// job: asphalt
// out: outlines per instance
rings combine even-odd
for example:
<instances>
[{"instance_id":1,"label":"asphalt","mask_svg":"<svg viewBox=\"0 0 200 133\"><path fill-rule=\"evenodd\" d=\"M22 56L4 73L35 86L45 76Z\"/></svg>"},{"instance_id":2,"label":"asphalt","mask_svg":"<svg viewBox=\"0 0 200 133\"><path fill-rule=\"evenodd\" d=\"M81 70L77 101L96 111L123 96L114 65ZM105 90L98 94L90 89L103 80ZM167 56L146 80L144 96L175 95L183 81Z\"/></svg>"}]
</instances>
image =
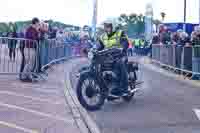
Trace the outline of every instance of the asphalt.
<instances>
[{"instance_id":1,"label":"asphalt","mask_svg":"<svg viewBox=\"0 0 200 133\"><path fill-rule=\"evenodd\" d=\"M102 109L99 111L89 113L97 124L103 133L200 133L200 122L194 110L195 109L200 109L200 88L180 81L166 75L153 70L148 67L144 65L140 65L140 73L139 71L140 78L144 83L141 90L130 103L126 103L122 101L110 102L106 102ZM74 90L77 82L75 75L76 71L88 62L82 62L75 60L72 64L77 64L71 73L71 78L72 86Z\"/></svg>"},{"instance_id":2,"label":"asphalt","mask_svg":"<svg viewBox=\"0 0 200 133\"><path fill-rule=\"evenodd\" d=\"M77 124L77 122L72 112L72 108L67 100L71 98L66 99L64 92L65 87L64 80L64 65L57 65L53 67L49 72L48 80L40 82L32 83L25 83L21 82L13 76L0 76L0 132L3 133L65 133L67 132L72 133L81 133L81 130Z\"/></svg>"}]
</instances>

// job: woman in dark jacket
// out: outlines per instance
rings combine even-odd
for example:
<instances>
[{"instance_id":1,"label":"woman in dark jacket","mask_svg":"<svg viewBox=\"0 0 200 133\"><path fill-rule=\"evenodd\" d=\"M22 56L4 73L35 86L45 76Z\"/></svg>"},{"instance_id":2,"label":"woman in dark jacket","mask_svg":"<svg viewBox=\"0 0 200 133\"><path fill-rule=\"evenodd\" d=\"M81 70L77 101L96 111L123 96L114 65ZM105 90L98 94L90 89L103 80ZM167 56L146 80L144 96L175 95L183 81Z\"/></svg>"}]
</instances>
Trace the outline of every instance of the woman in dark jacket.
<instances>
[{"instance_id":1,"label":"woman in dark jacket","mask_svg":"<svg viewBox=\"0 0 200 133\"><path fill-rule=\"evenodd\" d=\"M8 42L9 54L10 60L14 59L12 60L15 61L16 54L15 50L16 48L17 40L15 38L17 37L17 33L15 32L10 32L8 36L9 37Z\"/></svg>"}]
</instances>

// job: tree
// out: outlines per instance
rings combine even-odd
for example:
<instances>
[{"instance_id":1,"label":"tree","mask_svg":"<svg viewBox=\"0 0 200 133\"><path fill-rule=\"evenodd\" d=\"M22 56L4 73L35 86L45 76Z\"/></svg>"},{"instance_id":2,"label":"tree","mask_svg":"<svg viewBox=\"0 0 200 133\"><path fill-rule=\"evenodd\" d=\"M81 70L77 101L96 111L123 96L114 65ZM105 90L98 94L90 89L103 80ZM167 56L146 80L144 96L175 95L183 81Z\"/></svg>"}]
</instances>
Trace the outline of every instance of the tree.
<instances>
[{"instance_id":1,"label":"tree","mask_svg":"<svg viewBox=\"0 0 200 133\"><path fill-rule=\"evenodd\" d=\"M9 30L9 25L6 23L0 23L0 32L8 32Z\"/></svg>"},{"instance_id":2,"label":"tree","mask_svg":"<svg viewBox=\"0 0 200 133\"><path fill-rule=\"evenodd\" d=\"M165 12L161 12L162 21L164 21L165 17L166 17L166 13Z\"/></svg>"},{"instance_id":3,"label":"tree","mask_svg":"<svg viewBox=\"0 0 200 133\"><path fill-rule=\"evenodd\" d=\"M137 14L133 13L128 16L125 14L121 14L119 18L118 19L122 24L126 24L133 23L133 24L137 23L138 18Z\"/></svg>"},{"instance_id":4,"label":"tree","mask_svg":"<svg viewBox=\"0 0 200 133\"><path fill-rule=\"evenodd\" d=\"M138 19L137 16L138 18L137 14L133 13L129 15L129 18L131 22L136 23Z\"/></svg>"},{"instance_id":5,"label":"tree","mask_svg":"<svg viewBox=\"0 0 200 133\"><path fill-rule=\"evenodd\" d=\"M17 27L16 23L14 23L10 22L8 25L8 32L17 32Z\"/></svg>"},{"instance_id":6,"label":"tree","mask_svg":"<svg viewBox=\"0 0 200 133\"><path fill-rule=\"evenodd\" d=\"M145 31L145 20L144 22L145 17L141 14L138 16L137 25L137 33L138 35L144 33Z\"/></svg>"},{"instance_id":7,"label":"tree","mask_svg":"<svg viewBox=\"0 0 200 133\"><path fill-rule=\"evenodd\" d=\"M156 32L158 32L158 27L161 23L161 21L157 19L155 20L153 20L153 24L155 24L156 28Z\"/></svg>"},{"instance_id":8,"label":"tree","mask_svg":"<svg viewBox=\"0 0 200 133\"><path fill-rule=\"evenodd\" d=\"M27 20L29 21L18 21L11 23L0 23L0 32L8 32L12 29L13 29L18 32L24 31L22 30L27 27L31 24L31 20ZM80 29L80 27L72 25L61 23L63 22L59 22L51 20L45 20L47 21L44 21L48 23L50 27L58 27L62 29L69 28L74 28L78 30Z\"/></svg>"},{"instance_id":9,"label":"tree","mask_svg":"<svg viewBox=\"0 0 200 133\"><path fill-rule=\"evenodd\" d=\"M129 15L123 14L122 13L118 19L120 22L120 23L119 27L124 30L126 30L128 34L132 36L132 35L136 34L137 35L144 33L145 29L145 27L144 16L142 14L138 15L134 13L133 13Z\"/></svg>"},{"instance_id":10,"label":"tree","mask_svg":"<svg viewBox=\"0 0 200 133\"><path fill-rule=\"evenodd\" d=\"M123 23L127 23L129 19L127 15L125 14L121 14L119 18L119 21Z\"/></svg>"}]
</instances>

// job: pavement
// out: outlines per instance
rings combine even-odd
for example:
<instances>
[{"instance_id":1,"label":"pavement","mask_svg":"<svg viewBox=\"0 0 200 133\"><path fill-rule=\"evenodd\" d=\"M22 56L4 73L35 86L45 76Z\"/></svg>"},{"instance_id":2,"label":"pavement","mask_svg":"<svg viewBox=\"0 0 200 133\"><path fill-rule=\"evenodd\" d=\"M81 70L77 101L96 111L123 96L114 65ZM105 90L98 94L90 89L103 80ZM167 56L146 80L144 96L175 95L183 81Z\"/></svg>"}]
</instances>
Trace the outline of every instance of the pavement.
<instances>
[{"instance_id":1,"label":"pavement","mask_svg":"<svg viewBox=\"0 0 200 133\"><path fill-rule=\"evenodd\" d=\"M140 78L144 81L142 88L136 95L134 99L130 103L126 103L122 101L110 102L106 102L102 109L98 111L89 113L92 118L97 124L99 128L102 133L199 133L200 131L200 94L200 88L195 84L187 82L182 79L177 79L175 75L171 76L167 71L163 72L160 68L153 65L146 63L141 57L139 60L141 64L139 74ZM73 65L73 70L70 74L71 86L75 89L77 81L75 75L78 70L84 65L88 63L88 61L82 61L78 59L73 61L69 64Z\"/></svg>"},{"instance_id":2,"label":"pavement","mask_svg":"<svg viewBox=\"0 0 200 133\"><path fill-rule=\"evenodd\" d=\"M87 113L83 114L86 115L83 117L80 111L81 107L77 106L74 102L74 98L68 90L66 80L65 82L66 75L66 71L68 71L67 64L60 64L54 66L48 70L49 75L48 80L40 82L34 83L23 83L21 82L13 76L0 76L0 117L0 132L3 133L97 133L90 129L90 125L91 121ZM96 125L93 123L92 128Z\"/></svg>"}]
</instances>

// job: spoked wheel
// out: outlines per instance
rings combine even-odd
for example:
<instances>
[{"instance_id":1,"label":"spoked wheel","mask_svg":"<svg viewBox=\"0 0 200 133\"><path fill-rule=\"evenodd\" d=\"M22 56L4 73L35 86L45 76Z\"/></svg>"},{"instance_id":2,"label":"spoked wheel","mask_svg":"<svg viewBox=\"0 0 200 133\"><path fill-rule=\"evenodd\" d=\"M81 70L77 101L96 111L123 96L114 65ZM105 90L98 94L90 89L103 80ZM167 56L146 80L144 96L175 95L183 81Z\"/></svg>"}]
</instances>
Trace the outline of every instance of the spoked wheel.
<instances>
[{"instance_id":1,"label":"spoked wheel","mask_svg":"<svg viewBox=\"0 0 200 133\"><path fill-rule=\"evenodd\" d=\"M105 96L103 95L99 86L93 78L88 75L86 76L85 76L79 79L79 81L77 87L77 93L78 99L81 105L85 108L90 111L94 111L99 110L104 103L105 99Z\"/></svg>"}]
</instances>

